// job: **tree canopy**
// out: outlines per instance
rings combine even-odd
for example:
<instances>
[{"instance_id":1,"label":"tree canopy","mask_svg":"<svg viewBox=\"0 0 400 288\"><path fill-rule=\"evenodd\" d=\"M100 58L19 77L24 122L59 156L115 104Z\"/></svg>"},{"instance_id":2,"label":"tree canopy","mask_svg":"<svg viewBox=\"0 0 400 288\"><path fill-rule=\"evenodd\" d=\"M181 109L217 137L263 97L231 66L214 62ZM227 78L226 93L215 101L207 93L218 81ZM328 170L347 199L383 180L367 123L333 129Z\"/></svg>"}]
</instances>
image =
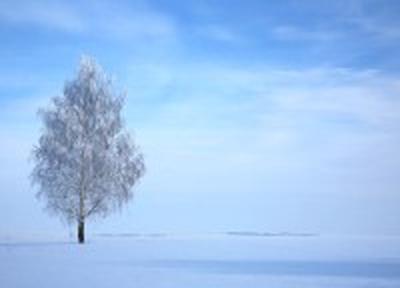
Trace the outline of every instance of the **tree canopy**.
<instances>
[{"instance_id":1,"label":"tree canopy","mask_svg":"<svg viewBox=\"0 0 400 288\"><path fill-rule=\"evenodd\" d=\"M92 57L84 56L81 60L76 78L65 83L63 95L52 98L49 107L38 111L43 124L38 144L33 148L33 156L35 164L32 173L32 180L39 188L37 194L38 198L45 200L47 209L69 223L76 222L83 225L86 219L95 215L104 217L124 204L133 197L133 187L144 174L145 168L143 156L125 127L121 113L125 98L124 94L116 91L110 78L96 62Z\"/></svg>"}]
</instances>

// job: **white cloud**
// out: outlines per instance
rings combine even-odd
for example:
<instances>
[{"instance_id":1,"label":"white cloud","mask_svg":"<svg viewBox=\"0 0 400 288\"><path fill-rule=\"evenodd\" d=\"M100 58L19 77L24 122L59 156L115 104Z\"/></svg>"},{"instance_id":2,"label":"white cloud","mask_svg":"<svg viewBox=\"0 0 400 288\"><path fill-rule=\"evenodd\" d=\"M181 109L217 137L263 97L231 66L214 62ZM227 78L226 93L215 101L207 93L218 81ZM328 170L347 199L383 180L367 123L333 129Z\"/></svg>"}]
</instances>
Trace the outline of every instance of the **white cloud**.
<instances>
[{"instance_id":1,"label":"white cloud","mask_svg":"<svg viewBox=\"0 0 400 288\"><path fill-rule=\"evenodd\" d=\"M337 31L316 30L308 30L302 27L287 25L275 26L277 27L272 28L272 34L277 38L281 40L298 41L296 40L307 41L319 41L323 42L328 41L334 41L342 38L342 34Z\"/></svg>"},{"instance_id":2,"label":"white cloud","mask_svg":"<svg viewBox=\"0 0 400 288\"><path fill-rule=\"evenodd\" d=\"M157 11L148 6L131 4L132 6L115 2L95 1L88 7L85 13L91 20L86 24L92 31L99 34L104 32L107 36L118 37L124 39L130 39L138 37L153 38L174 39L177 33L175 24L172 18L167 15Z\"/></svg>"},{"instance_id":3,"label":"white cloud","mask_svg":"<svg viewBox=\"0 0 400 288\"><path fill-rule=\"evenodd\" d=\"M394 41L400 37L400 32L398 19L398 9L397 4L383 1L379 2L369 1L357 1L344 1L337 7L338 21L349 24L351 28L355 28L362 32L364 37L366 32L366 34L382 41L387 41L391 42ZM345 27L349 28L348 25Z\"/></svg>"},{"instance_id":4,"label":"white cloud","mask_svg":"<svg viewBox=\"0 0 400 288\"><path fill-rule=\"evenodd\" d=\"M371 17L363 16L357 16L349 19L347 21L356 25L363 31L381 39L381 40L386 39L392 41L400 38L400 30L399 26L394 23L385 23Z\"/></svg>"},{"instance_id":5,"label":"white cloud","mask_svg":"<svg viewBox=\"0 0 400 288\"><path fill-rule=\"evenodd\" d=\"M396 96L400 90L400 81L394 76L387 75L377 70L358 70L342 68L285 69L264 67L244 68L233 68L209 64L186 64L181 66L153 65L142 67L136 67L131 74L132 81L137 85L143 81L151 88L153 94L160 94L167 89L172 89L176 91L171 101L189 101L193 107L206 107L211 110L218 109L225 111L230 107L240 109L236 111L240 120L240 112L256 112L264 114L274 110L310 113L311 116L320 113L335 113L339 115L346 115L368 125L384 125L399 120L400 100ZM190 104L184 107L191 108ZM142 88L147 86L142 84Z\"/></svg>"},{"instance_id":6,"label":"white cloud","mask_svg":"<svg viewBox=\"0 0 400 288\"><path fill-rule=\"evenodd\" d=\"M83 20L80 16L78 10L74 7L65 3L48 1L34 1L36 2L21 0L8 2L5 1L0 3L0 21L15 24L31 24L53 29L71 32L81 32L85 29Z\"/></svg>"},{"instance_id":7,"label":"white cloud","mask_svg":"<svg viewBox=\"0 0 400 288\"><path fill-rule=\"evenodd\" d=\"M92 36L125 39L130 39L139 37L152 38L162 37L163 38L174 38L176 33L176 28L171 18L146 6L132 5L102 1L76 2L55 2L46 0L31 2L33 1L18 0L11 2L4 2L0 4L0 22L16 25L20 24L24 25L29 24L42 28L78 34L88 34Z\"/></svg>"},{"instance_id":8,"label":"white cloud","mask_svg":"<svg viewBox=\"0 0 400 288\"><path fill-rule=\"evenodd\" d=\"M154 173L163 178L161 171L174 171L175 175L182 173L189 179L191 175L206 174L222 176L218 181L225 182L228 178L245 179L245 183L262 183L264 174L275 175L277 180L291 177L300 181L310 181L317 175L329 183L334 182L335 177L362 186L362 179L369 178L373 179L382 178L389 183L394 181L389 171L400 166L398 158L387 161L388 154L393 153L400 141L398 134L400 130L400 83L397 78L375 70L357 70L342 68L320 68L295 70L265 67L235 68L213 64L184 64L150 69L152 77L161 81L152 81L147 72L131 75L136 83L147 82L140 87L151 86L151 94L162 94L169 90L174 91L174 98L152 98L150 107L139 123L135 121L149 156L150 164L155 164ZM130 115L136 115L135 106L146 100L147 94L143 92L144 98L134 98L128 105ZM134 90L134 94L139 95L140 91ZM375 163L372 167L367 164L371 162ZM375 147L383 147L384 151ZM183 172L180 167L186 167ZM155 88L159 83L160 89ZM393 191L392 187L386 191Z\"/></svg>"},{"instance_id":9,"label":"white cloud","mask_svg":"<svg viewBox=\"0 0 400 288\"><path fill-rule=\"evenodd\" d=\"M200 35L204 36L210 39L219 41L224 42L237 43L242 41L242 37L237 33L223 26L219 25L206 25L198 28L197 31Z\"/></svg>"}]
</instances>

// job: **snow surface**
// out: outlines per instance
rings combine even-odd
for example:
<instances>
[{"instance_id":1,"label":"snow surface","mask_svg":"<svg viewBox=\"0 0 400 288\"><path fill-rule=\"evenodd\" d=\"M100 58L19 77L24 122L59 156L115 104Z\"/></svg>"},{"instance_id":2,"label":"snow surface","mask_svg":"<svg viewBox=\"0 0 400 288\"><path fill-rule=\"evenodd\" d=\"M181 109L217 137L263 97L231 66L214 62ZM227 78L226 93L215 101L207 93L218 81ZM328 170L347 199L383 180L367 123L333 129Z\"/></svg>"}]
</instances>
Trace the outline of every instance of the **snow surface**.
<instances>
[{"instance_id":1,"label":"snow surface","mask_svg":"<svg viewBox=\"0 0 400 288\"><path fill-rule=\"evenodd\" d=\"M0 287L75 287L183 287L187 288L204 287L300 287L400 287L400 237L280 236L269 236L261 237L217 234L201 235L166 235L162 234L146 235L124 234L126 235L89 235L87 244L79 245L70 241L42 241L38 239L30 239L20 240L3 237L0 242Z\"/></svg>"}]
</instances>

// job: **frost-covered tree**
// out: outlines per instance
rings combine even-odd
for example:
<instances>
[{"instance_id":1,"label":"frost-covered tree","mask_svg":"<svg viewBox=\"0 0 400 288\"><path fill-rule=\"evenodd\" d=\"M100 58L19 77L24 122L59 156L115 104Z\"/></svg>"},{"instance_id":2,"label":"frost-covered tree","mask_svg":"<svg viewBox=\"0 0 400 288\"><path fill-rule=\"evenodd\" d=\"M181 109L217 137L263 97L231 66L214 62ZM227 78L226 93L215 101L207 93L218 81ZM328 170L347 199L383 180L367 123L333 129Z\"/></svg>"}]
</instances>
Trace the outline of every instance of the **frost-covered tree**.
<instances>
[{"instance_id":1,"label":"frost-covered tree","mask_svg":"<svg viewBox=\"0 0 400 288\"><path fill-rule=\"evenodd\" d=\"M53 214L59 216L69 224L77 223L78 229L78 243L84 243L85 220L97 216L105 217L111 212L119 208L134 196L132 188L144 174L145 168L143 157L124 126L121 111L124 101L124 95L116 92L110 79L94 59L84 56L81 60L76 78L65 83L62 96L52 98L49 108L39 110L39 114L43 122L43 126L38 145L33 148L34 167L32 173L32 182L39 187L37 197L46 201L46 208Z\"/></svg>"}]
</instances>

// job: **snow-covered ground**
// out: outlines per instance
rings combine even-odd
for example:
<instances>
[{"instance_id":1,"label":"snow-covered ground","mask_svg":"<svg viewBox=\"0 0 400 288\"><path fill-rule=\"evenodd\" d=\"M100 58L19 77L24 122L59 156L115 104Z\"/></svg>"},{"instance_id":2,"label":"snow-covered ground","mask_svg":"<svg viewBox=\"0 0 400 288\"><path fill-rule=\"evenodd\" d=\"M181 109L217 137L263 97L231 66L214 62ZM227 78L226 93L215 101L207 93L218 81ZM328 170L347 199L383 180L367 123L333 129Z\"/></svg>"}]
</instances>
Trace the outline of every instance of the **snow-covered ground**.
<instances>
[{"instance_id":1,"label":"snow-covered ground","mask_svg":"<svg viewBox=\"0 0 400 288\"><path fill-rule=\"evenodd\" d=\"M38 239L21 240L8 238L0 239L0 287L10 288L17 287L66 287L70 288L87 287L183 287L188 288L203 287L277 287L281 288L324 287L400 287L400 237L291 236L249 236L216 234L202 235L154 235L89 235L88 244L78 245L70 241L42 241Z\"/></svg>"}]
</instances>

